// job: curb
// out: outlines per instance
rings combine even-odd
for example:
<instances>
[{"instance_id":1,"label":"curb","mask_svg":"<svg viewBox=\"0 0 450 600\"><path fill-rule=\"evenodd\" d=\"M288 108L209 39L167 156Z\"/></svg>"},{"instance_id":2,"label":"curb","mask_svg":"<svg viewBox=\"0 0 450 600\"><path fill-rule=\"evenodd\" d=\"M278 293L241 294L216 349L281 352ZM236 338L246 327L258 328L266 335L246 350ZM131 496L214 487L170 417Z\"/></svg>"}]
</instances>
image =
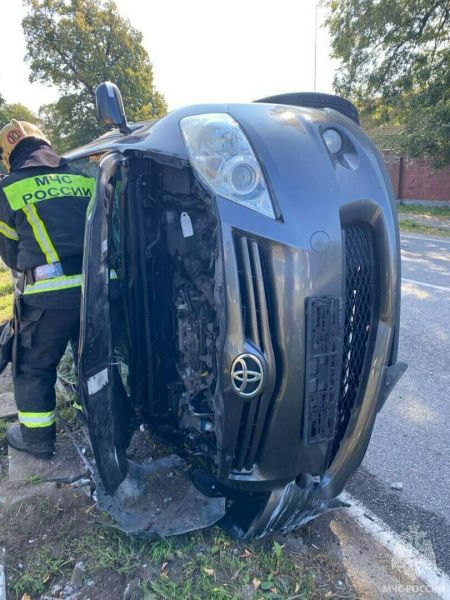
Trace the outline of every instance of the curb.
<instances>
[{"instance_id":1,"label":"curb","mask_svg":"<svg viewBox=\"0 0 450 600\"><path fill-rule=\"evenodd\" d=\"M351 506L343 509L364 531L395 557L396 564L407 572L412 573L424 584L427 589L422 591L432 592L443 600L450 600L450 578L446 574L411 545L405 541L385 523L349 493L343 492L338 498Z\"/></svg>"}]
</instances>

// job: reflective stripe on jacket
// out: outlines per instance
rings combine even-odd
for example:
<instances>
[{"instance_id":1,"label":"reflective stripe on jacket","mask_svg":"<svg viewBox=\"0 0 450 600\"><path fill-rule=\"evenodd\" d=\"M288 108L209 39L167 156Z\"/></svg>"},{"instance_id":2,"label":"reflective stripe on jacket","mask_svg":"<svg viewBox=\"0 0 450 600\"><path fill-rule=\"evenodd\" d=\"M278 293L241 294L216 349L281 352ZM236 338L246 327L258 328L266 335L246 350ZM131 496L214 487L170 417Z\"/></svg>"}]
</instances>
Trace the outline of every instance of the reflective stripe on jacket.
<instances>
[{"instance_id":1,"label":"reflective stripe on jacket","mask_svg":"<svg viewBox=\"0 0 450 600\"><path fill-rule=\"evenodd\" d=\"M16 265L8 265L21 271L29 269L42 264L59 262L63 257L81 255L83 250L84 225L87 206L95 191L95 179L60 168L54 169L40 169L38 174L35 169L23 169L4 179L0 185L0 220L0 235L7 240L18 242Z\"/></svg>"},{"instance_id":2,"label":"reflective stripe on jacket","mask_svg":"<svg viewBox=\"0 0 450 600\"><path fill-rule=\"evenodd\" d=\"M54 153L47 144L29 140L23 142L11 156L11 174L0 181L0 256L9 267L17 271L26 271L45 264L60 263L67 266L67 261L72 262L83 254L84 234L87 207L95 192L95 179L87 176ZM81 263L79 271L68 270L64 275L26 285L24 294L33 304L56 308L62 305L57 301L61 291L65 297L64 306L79 306L79 290L81 283Z\"/></svg>"},{"instance_id":3,"label":"reflective stripe on jacket","mask_svg":"<svg viewBox=\"0 0 450 600\"><path fill-rule=\"evenodd\" d=\"M60 276L48 279L44 279L31 284L26 285L24 291L24 295L35 294L45 292L52 292L80 287L82 283L82 274L77 275L67 276ZM110 273L110 280L117 280L118 276L115 270L111 268Z\"/></svg>"}]
</instances>

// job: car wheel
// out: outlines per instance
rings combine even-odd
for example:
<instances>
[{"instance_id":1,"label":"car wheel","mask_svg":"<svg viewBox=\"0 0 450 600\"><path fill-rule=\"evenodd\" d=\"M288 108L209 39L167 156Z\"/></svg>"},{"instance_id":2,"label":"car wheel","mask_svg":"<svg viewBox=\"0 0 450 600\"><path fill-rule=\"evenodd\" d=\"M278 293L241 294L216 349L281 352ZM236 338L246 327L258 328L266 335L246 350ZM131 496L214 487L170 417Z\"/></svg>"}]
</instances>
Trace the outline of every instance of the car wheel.
<instances>
[{"instance_id":1,"label":"car wheel","mask_svg":"<svg viewBox=\"0 0 450 600\"><path fill-rule=\"evenodd\" d=\"M333 109L345 115L359 125L360 122L358 110L353 103L346 99L332 94L318 93L301 92L299 93L290 93L271 96L256 100L255 102L269 103L290 105L302 107L321 108L328 108Z\"/></svg>"}]
</instances>

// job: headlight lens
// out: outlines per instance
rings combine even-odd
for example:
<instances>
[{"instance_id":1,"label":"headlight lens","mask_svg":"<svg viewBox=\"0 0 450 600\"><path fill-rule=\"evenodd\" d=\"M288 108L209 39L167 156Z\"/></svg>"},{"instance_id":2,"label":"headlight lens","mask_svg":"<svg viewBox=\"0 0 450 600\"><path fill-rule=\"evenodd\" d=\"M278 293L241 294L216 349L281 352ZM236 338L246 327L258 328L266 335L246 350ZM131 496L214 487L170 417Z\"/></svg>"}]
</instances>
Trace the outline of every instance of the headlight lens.
<instances>
[{"instance_id":1,"label":"headlight lens","mask_svg":"<svg viewBox=\"0 0 450 600\"><path fill-rule=\"evenodd\" d=\"M187 117L181 119L180 124L186 147L193 167L204 184L211 189L214 193L275 219L274 208L259 164L245 135L236 121L228 114L214 113Z\"/></svg>"}]
</instances>

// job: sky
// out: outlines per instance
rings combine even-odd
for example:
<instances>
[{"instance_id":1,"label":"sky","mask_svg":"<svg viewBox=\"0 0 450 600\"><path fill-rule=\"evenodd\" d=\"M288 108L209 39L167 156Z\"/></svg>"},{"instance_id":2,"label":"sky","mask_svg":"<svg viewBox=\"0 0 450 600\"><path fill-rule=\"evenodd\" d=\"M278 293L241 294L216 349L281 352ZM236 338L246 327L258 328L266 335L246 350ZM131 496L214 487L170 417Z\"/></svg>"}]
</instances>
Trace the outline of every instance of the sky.
<instances>
[{"instance_id":1,"label":"sky","mask_svg":"<svg viewBox=\"0 0 450 600\"><path fill-rule=\"evenodd\" d=\"M189 104L212 102L246 102L269 95L295 91L314 91L314 49L316 0L157 0L116 0L121 15L129 19L132 25L143 33L143 43L153 64L155 87L165 95L170 110ZM21 102L36 112L42 104L58 99L58 90L41 83L29 83L29 70L24 60L26 46L20 22L25 13L21 0L8 0L6 15L2 10L0 45L0 92L9 103ZM322 92L332 92L332 82L337 63L330 58L329 40L326 29L322 25L327 11L318 6L316 90Z\"/></svg>"}]
</instances>

